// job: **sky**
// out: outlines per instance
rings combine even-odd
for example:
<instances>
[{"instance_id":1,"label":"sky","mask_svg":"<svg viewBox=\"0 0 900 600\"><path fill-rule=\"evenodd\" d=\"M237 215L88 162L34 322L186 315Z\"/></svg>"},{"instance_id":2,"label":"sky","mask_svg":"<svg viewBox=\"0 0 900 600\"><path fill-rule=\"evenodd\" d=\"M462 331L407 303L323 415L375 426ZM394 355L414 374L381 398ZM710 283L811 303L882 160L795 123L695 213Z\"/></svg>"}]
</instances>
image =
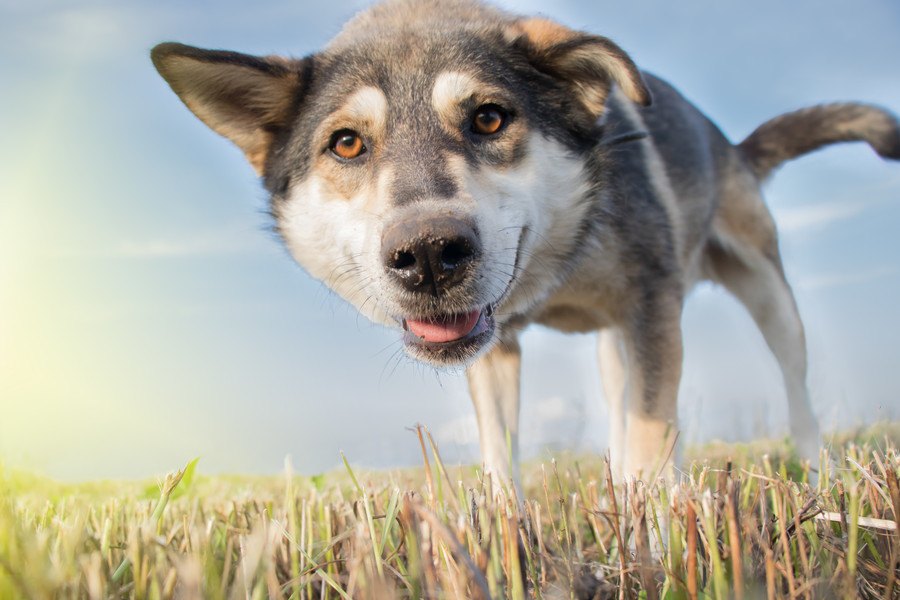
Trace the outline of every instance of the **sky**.
<instances>
[{"instance_id":1,"label":"sky","mask_svg":"<svg viewBox=\"0 0 900 600\"><path fill-rule=\"evenodd\" d=\"M251 53L302 56L322 47L365 2L237 2L0 0L0 463L67 480L152 477L199 456L205 473L275 473L289 455L298 472L312 474L338 466L340 449L356 464L381 468L417 463L418 446L410 427L423 422L434 432L448 462L477 460L477 433L464 379L460 372L439 372L403 358L397 334L370 324L293 263L271 233L264 191L238 150L211 132L185 109L151 67L149 49L166 40ZM834 0L727 2L722 1L503 1L501 6L526 14L543 13L568 25L614 38L641 66L673 83L736 141L776 114L822 101L857 99L900 110L900 4L890 0L850 3ZM884 162L862 144L829 149L785 166L765 189L780 229L785 266L807 328L813 406L826 430L900 417L900 309L900 164ZM701 285L689 299L683 318L686 354L679 413L686 442L786 434L786 408L777 367L748 316L724 291ZM595 335L567 336L533 327L524 334L522 430L526 455L541 455L549 447L600 451L606 444L606 411L595 366Z\"/></svg>"}]
</instances>

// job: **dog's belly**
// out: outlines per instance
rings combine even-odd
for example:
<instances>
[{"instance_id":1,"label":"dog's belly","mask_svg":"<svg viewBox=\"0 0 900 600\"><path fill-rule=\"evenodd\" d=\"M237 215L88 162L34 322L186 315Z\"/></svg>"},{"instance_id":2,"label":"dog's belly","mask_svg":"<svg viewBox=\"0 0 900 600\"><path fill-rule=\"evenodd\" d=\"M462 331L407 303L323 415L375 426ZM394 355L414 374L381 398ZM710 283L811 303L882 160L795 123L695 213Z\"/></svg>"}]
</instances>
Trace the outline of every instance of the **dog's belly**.
<instances>
[{"instance_id":1,"label":"dog's belly","mask_svg":"<svg viewBox=\"0 0 900 600\"><path fill-rule=\"evenodd\" d=\"M533 321L566 333L585 333L602 329L609 324L608 318L599 311L584 307L559 305L548 307L541 311Z\"/></svg>"}]
</instances>

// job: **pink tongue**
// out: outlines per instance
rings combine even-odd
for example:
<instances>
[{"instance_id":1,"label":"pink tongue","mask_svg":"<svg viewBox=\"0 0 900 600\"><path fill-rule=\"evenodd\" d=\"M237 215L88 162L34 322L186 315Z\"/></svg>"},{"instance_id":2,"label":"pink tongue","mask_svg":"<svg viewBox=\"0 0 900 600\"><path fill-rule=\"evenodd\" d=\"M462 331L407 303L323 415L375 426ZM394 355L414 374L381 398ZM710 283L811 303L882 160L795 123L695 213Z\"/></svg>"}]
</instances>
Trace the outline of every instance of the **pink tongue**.
<instances>
[{"instance_id":1,"label":"pink tongue","mask_svg":"<svg viewBox=\"0 0 900 600\"><path fill-rule=\"evenodd\" d=\"M481 315L481 310L475 310L466 314L460 314L428 320L416 320L410 319L406 321L408 329L415 335L427 342L440 343L454 341L464 337L474 329Z\"/></svg>"}]
</instances>

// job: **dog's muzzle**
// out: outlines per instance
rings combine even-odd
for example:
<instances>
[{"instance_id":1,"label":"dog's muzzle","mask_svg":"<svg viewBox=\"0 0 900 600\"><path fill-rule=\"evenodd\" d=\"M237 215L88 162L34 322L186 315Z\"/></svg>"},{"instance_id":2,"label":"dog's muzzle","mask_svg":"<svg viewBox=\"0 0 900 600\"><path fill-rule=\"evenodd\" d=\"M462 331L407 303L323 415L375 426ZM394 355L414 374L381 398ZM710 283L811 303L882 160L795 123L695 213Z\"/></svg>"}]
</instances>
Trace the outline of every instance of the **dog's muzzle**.
<instances>
[{"instance_id":1,"label":"dog's muzzle","mask_svg":"<svg viewBox=\"0 0 900 600\"><path fill-rule=\"evenodd\" d=\"M471 291L466 289L482 257L482 247L475 227L470 221L452 216L417 216L399 221L386 228L382 238L382 259L384 268L389 277L407 293L410 304L407 314L398 316L405 331L404 341L413 355L428 362L448 364L462 360L483 345L493 333L492 307L467 304L466 298L471 298Z\"/></svg>"}]
</instances>

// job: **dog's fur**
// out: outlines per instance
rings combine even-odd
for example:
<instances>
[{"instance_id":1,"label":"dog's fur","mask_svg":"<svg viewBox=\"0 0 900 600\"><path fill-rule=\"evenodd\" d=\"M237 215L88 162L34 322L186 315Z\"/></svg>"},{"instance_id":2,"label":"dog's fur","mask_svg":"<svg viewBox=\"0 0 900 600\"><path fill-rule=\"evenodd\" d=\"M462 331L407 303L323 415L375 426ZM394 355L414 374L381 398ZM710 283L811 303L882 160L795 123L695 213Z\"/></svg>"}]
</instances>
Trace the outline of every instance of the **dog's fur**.
<instances>
[{"instance_id":1,"label":"dog's fur","mask_svg":"<svg viewBox=\"0 0 900 600\"><path fill-rule=\"evenodd\" d=\"M520 352L516 335L531 322L570 332L600 331L599 363L611 417L611 455L616 472L654 477L670 457L676 436L676 398L682 362L681 315L685 297L695 283L706 279L722 284L747 307L779 362L788 392L791 434L804 456L815 458L820 438L807 393L804 331L780 259L775 225L760 193L760 184L780 163L833 142L865 140L883 157L900 159L900 128L895 118L879 108L857 104L824 105L784 115L762 125L742 143L733 146L712 123L667 83L638 69L620 48L605 38L571 30L546 19L514 16L469 0L388 0L355 17L322 52L297 60L204 50L172 43L158 45L151 54L155 66L187 106L210 127L238 144L266 184L278 230L297 262L375 321L401 330L410 355L434 365L467 365L485 468L500 478L516 477ZM365 152L350 160L335 155L335 132L349 131L364 143ZM504 126L496 133L484 134L473 124L482 110L498 110ZM420 333L429 321L462 337L437 342Z\"/></svg>"}]
</instances>

